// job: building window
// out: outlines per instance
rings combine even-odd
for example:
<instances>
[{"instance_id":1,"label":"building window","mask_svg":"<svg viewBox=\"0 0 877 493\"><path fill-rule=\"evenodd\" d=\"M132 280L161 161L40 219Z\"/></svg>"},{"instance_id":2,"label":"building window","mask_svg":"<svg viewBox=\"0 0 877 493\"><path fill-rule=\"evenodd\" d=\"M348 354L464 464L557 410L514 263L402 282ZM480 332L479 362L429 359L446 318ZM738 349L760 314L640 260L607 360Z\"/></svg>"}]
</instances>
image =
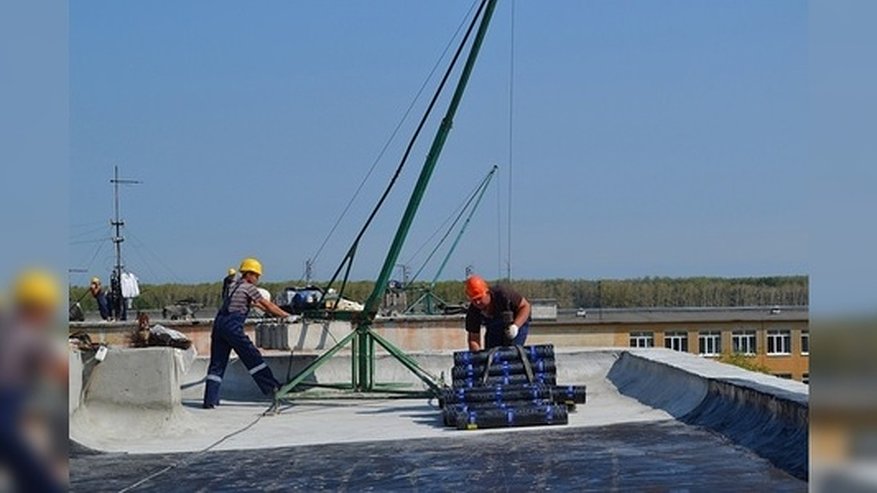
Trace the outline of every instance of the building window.
<instances>
[{"instance_id":1,"label":"building window","mask_svg":"<svg viewBox=\"0 0 877 493\"><path fill-rule=\"evenodd\" d=\"M752 355L756 354L756 331L752 330L741 330L732 332L732 348L733 352L748 355Z\"/></svg>"},{"instance_id":2,"label":"building window","mask_svg":"<svg viewBox=\"0 0 877 493\"><path fill-rule=\"evenodd\" d=\"M809 330L804 330L801 334L801 355L809 355Z\"/></svg>"},{"instance_id":3,"label":"building window","mask_svg":"<svg viewBox=\"0 0 877 493\"><path fill-rule=\"evenodd\" d=\"M687 332L681 331L675 331L665 333L665 343L664 341L665 348L683 352L688 352L688 336Z\"/></svg>"},{"instance_id":4,"label":"building window","mask_svg":"<svg viewBox=\"0 0 877 493\"><path fill-rule=\"evenodd\" d=\"M767 333L767 355L787 355L791 354L791 335L789 330L769 330Z\"/></svg>"},{"instance_id":5,"label":"building window","mask_svg":"<svg viewBox=\"0 0 877 493\"><path fill-rule=\"evenodd\" d=\"M654 347L654 332L630 332L630 347L637 348L649 348Z\"/></svg>"},{"instance_id":6,"label":"building window","mask_svg":"<svg viewBox=\"0 0 877 493\"><path fill-rule=\"evenodd\" d=\"M776 376L776 377L784 379L792 379L792 375L787 373L778 373L773 375Z\"/></svg>"},{"instance_id":7,"label":"building window","mask_svg":"<svg viewBox=\"0 0 877 493\"><path fill-rule=\"evenodd\" d=\"M809 373L804 373L802 376L802 383L809 385Z\"/></svg>"},{"instance_id":8,"label":"building window","mask_svg":"<svg viewBox=\"0 0 877 493\"><path fill-rule=\"evenodd\" d=\"M706 356L717 356L721 354L721 332L717 331L701 331L698 336L699 344L699 354Z\"/></svg>"}]
</instances>

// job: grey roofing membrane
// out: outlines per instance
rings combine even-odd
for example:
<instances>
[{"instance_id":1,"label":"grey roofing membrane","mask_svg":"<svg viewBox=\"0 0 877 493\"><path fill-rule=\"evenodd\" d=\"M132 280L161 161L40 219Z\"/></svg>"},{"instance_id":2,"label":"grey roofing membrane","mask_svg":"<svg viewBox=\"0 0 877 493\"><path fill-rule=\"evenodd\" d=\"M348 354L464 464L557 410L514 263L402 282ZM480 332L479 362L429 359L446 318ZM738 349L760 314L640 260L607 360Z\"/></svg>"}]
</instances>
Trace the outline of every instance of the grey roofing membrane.
<instances>
[{"instance_id":1,"label":"grey roofing membrane","mask_svg":"<svg viewBox=\"0 0 877 493\"><path fill-rule=\"evenodd\" d=\"M199 454L125 455L74 455L71 460L72 491L121 490L142 481L131 491L316 491L476 491L485 490L520 491L806 491L808 484L792 477L743 447L735 446L713 432L671 420L592 427L522 429L514 433L461 435L429 438L213 452Z\"/></svg>"},{"instance_id":2,"label":"grey roofing membrane","mask_svg":"<svg viewBox=\"0 0 877 493\"><path fill-rule=\"evenodd\" d=\"M559 490L590 491L670 490L680 491L806 491L807 386L663 349L636 350L574 350L558 354L558 376L563 384L586 384L589 401L571 414L568 426L462 431L444 428L434 402L419 400L368 400L294 401L279 414L261 416L268 403L225 400L217 410L200 410L197 399L186 398L172 425L143 430L137 424L150 422L142 411L126 416L95 415L71 421L76 442L70 458L72 491L116 491L133 486L132 491L255 491L300 490L443 491L470 488L509 491ZM112 419L118 420L118 429L101 428Z\"/></svg>"}]
</instances>

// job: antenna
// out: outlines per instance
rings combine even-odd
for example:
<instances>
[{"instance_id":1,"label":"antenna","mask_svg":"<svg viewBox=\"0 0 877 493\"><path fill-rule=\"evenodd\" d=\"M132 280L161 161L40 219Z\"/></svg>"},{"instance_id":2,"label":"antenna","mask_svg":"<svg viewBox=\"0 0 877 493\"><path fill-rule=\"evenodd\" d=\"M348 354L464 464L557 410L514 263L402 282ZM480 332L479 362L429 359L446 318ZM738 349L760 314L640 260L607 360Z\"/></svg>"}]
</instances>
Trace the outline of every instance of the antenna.
<instances>
[{"instance_id":1,"label":"antenna","mask_svg":"<svg viewBox=\"0 0 877 493\"><path fill-rule=\"evenodd\" d=\"M115 234L112 239L115 249L115 264L114 271L117 276L121 276L121 271L123 266L121 262L121 243L125 240L121 235L120 228L125 224L120 218L120 207L119 184L138 184L142 183L141 181L126 179L119 179L119 173L118 166L114 166L114 177L110 181L114 187L114 219L110 224L115 227Z\"/></svg>"},{"instance_id":2,"label":"antenna","mask_svg":"<svg viewBox=\"0 0 877 493\"><path fill-rule=\"evenodd\" d=\"M313 260L309 258L309 259L306 260L305 265L305 273L306 285L310 285L311 283L312 276L313 272Z\"/></svg>"},{"instance_id":3,"label":"antenna","mask_svg":"<svg viewBox=\"0 0 877 493\"><path fill-rule=\"evenodd\" d=\"M115 249L115 264L111 280L111 287L114 297L114 303L119 313L123 313L121 319L125 320L124 312L122 308L124 303L122 299L121 281L122 269L123 267L121 257L121 243L125 240L121 235L120 228L125 224L120 218L120 209L119 184L140 184L141 182L136 180L120 179L119 174L118 166L114 166L114 177L109 181L113 184L114 190L114 220L111 221L111 225L115 227L115 234L112 239Z\"/></svg>"}]
</instances>

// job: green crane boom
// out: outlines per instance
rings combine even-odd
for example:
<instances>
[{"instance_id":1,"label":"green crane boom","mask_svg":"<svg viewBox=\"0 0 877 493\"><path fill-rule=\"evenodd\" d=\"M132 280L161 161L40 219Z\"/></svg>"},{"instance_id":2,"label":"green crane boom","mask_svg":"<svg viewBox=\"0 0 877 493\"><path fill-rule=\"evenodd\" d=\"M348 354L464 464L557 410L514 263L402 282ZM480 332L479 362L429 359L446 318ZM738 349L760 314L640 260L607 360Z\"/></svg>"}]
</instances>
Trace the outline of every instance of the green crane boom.
<instances>
[{"instance_id":1,"label":"green crane boom","mask_svg":"<svg viewBox=\"0 0 877 493\"><path fill-rule=\"evenodd\" d=\"M352 342L352 372L350 385L342 387L359 392L371 392L377 390L374 380L375 343L377 343L425 383L433 393L438 393L440 387L437 378L423 369L407 354L371 330L371 326L386 289L391 274L399 255L453 123L453 119L461 100L495 8L497 0L487 0L478 29L448 108L430 148L426 159L372 292L366 301L363 313L356 316L350 316L357 324L354 330L295 376L276 393L275 400L289 398L292 390L303 382L343 347Z\"/></svg>"}]
</instances>

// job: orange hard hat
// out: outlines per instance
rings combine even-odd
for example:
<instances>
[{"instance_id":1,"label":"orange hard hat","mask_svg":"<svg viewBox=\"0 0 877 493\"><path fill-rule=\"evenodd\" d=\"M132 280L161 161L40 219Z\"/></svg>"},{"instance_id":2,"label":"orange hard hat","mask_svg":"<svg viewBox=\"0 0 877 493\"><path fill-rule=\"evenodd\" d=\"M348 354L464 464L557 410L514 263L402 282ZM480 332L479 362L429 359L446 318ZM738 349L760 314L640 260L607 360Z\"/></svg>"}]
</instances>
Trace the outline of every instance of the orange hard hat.
<instances>
[{"instance_id":1,"label":"orange hard hat","mask_svg":"<svg viewBox=\"0 0 877 493\"><path fill-rule=\"evenodd\" d=\"M486 281L481 277L477 275L472 275L466 279L466 293L469 299L472 300L479 298L488 293L489 287Z\"/></svg>"}]
</instances>

